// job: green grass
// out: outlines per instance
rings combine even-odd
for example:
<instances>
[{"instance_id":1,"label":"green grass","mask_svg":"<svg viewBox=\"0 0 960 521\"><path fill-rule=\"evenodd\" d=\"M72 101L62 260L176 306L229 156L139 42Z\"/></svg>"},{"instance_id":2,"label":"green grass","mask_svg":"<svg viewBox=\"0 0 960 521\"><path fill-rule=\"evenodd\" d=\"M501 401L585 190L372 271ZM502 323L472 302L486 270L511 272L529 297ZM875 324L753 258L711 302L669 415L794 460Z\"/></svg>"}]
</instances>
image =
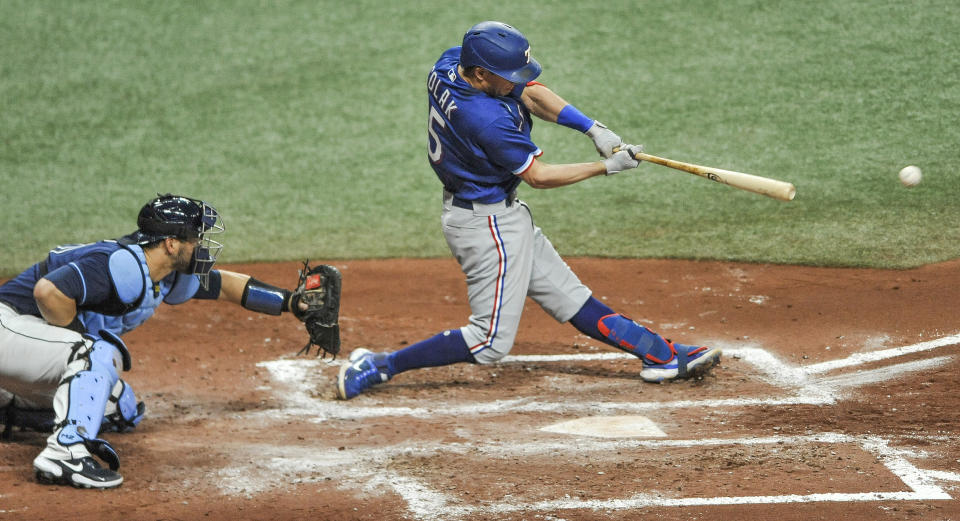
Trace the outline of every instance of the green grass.
<instances>
[{"instance_id":1,"label":"green grass","mask_svg":"<svg viewBox=\"0 0 960 521\"><path fill-rule=\"evenodd\" d=\"M449 255L438 225L440 187L426 161L426 74L436 57L476 21L500 18L526 33L544 70L541 80L580 108L655 155L782 179L798 186L796 201L778 202L655 165L557 190L520 189L539 223L563 255L713 259L840 266L906 267L960 257L960 154L960 74L956 66L960 3L929 0L910 2L632 1L444 2L330 1L48 2L0 1L0 209L0 276L16 273L58 243L90 241L133 231L137 209L157 192L181 193L209 200L227 221L225 261ZM547 162L579 162L596 158L590 141L573 131L538 121L533 132ZM920 165L926 177L920 186L907 190L897 183L896 172L908 163Z\"/></svg>"}]
</instances>

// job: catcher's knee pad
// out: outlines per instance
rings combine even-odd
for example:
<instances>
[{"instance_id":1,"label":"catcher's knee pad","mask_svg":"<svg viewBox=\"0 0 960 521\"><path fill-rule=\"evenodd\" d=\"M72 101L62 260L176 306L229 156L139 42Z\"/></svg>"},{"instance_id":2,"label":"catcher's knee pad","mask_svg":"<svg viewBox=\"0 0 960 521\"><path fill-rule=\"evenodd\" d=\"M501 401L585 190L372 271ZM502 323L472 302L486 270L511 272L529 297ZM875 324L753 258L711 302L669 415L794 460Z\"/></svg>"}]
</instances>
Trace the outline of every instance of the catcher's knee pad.
<instances>
[{"instance_id":1,"label":"catcher's knee pad","mask_svg":"<svg viewBox=\"0 0 960 521\"><path fill-rule=\"evenodd\" d=\"M598 329L612 344L641 358L645 358L658 363L663 363L669 360L669 346L661 336L655 333L620 314L610 314L600 318L597 324Z\"/></svg>"},{"instance_id":2,"label":"catcher's knee pad","mask_svg":"<svg viewBox=\"0 0 960 521\"><path fill-rule=\"evenodd\" d=\"M115 352L110 353L114 356L114 367L126 371L130 371L132 364L132 360L128 349L120 337L116 334L109 330L99 330L102 339L94 343L94 347L99 342L103 342L108 344L114 348ZM103 357L109 350L105 347L101 346Z\"/></svg>"}]
</instances>

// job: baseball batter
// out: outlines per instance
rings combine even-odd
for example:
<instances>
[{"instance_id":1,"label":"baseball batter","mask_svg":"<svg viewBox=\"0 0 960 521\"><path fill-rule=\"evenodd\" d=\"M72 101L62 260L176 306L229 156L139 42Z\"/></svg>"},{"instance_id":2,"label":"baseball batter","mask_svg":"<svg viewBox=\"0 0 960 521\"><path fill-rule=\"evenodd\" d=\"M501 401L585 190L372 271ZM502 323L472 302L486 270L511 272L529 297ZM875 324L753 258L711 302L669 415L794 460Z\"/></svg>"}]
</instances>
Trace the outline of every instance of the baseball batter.
<instances>
[{"instance_id":1,"label":"baseball batter","mask_svg":"<svg viewBox=\"0 0 960 521\"><path fill-rule=\"evenodd\" d=\"M596 176L613 174L639 166L633 155L643 147L624 144L614 132L584 114L536 80L542 68L531 55L529 42L519 31L504 23L489 21L476 24L465 33L461 46L445 50L428 75L428 159L443 186L442 229L448 245L466 276L471 313L469 323L392 353L374 353L362 348L354 351L340 370L337 385L338 397L348 399L407 370L462 362L492 363L507 355L512 347L525 301L528 296L559 322L568 322L588 336L640 357L642 378L649 382L701 376L719 361L720 349L674 344L617 312L591 296L591 291L577 278L533 221L529 207L517 198L516 190L521 181L537 189L566 186ZM532 116L586 133L605 160L574 164L550 164L540 161L541 149L531 140Z\"/></svg>"},{"instance_id":2,"label":"baseball batter","mask_svg":"<svg viewBox=\"0 0 960 521\"><path fill-rule=\"evenodd\" d=\"M253 311L276 315L297 305L296 295L239 273L212 269L222 246L210 236L224 230L216 209L202 201L168 194L149 201L139 212L137 231L119 239L57 247L47 257L0 287L0 413L8 427L53 430L43 451L33 460L36 477L41 483L66 484L83 488L112 488L122 484L117 454L108 442L98 437L102 429L126 431L136 426L144 416L144 405L137 402L131 387L118 377L121 370L130 370L131 358L121 336L146 321L161 303L180 304L193 298L231 301ZM93 455L108 463L110 468L103 468Z\"/></svg>"}]
</instances>

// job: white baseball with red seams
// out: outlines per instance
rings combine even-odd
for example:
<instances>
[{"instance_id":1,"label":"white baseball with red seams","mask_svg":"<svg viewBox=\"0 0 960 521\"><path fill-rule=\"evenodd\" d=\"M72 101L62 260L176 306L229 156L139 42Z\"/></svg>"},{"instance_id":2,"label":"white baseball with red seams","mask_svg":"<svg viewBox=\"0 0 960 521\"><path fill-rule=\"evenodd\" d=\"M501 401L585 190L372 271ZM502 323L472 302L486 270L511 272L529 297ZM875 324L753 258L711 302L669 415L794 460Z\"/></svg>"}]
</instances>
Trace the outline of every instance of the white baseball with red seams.
<instances>
[{"instance_id":1,"label":"white baseball with red seams","mask_svg":"<svg viewBox=\"0 0 960 521\"><path fill-rule=\"evenodd\" d=\"M911 187L918 185L922 179L922 172L920 168L913 165L909 165L900 170L899 175L899 179L904 186Z\"/></svg>"}]
</instances>

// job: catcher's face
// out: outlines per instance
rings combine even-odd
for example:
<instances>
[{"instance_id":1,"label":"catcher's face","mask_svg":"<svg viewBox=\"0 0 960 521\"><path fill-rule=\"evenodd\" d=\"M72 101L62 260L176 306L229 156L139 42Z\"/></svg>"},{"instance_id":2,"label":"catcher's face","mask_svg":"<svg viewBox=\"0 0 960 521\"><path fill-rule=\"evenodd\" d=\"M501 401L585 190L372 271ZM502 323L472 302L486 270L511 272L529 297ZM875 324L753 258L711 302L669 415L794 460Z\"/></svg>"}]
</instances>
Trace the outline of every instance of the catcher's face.
<instances>
[{"instance_id":1,"label":"catcher's face","mask_svg":"<svg viewBox=\"0 0 960 521\"><path fill-rule=\"evenodd\" d=\"M194 251L198 244L198 239L193 239L188 241L176 240L179 244L179 248L174 256L173 265L173 269L181 273L191 273L191 262Z\"/></svg>"}]
</instances>

